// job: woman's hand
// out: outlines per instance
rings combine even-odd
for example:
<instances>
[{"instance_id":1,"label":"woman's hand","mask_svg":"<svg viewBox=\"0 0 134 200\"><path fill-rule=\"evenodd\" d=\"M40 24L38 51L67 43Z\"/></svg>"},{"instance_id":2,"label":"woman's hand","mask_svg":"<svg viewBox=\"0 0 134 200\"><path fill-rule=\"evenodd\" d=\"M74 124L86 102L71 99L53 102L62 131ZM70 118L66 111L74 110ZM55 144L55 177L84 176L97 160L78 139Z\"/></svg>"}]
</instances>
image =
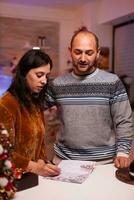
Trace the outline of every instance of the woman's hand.
<instances>
[{"instance_id":1,"label":"woman's hand","mask_svg":"<svg viewBox=\"0 0 134 200\"><path fill-rule=\"evenodd\" d=\"M47 163L49 164L47 164L42 160L38 160L38 162L36 162L30 161L27 168L27 171L30 172L34 173L38 175L45 176L55 176L60 174L60 168L55 165Z\"/></svg>"}]
</instances>

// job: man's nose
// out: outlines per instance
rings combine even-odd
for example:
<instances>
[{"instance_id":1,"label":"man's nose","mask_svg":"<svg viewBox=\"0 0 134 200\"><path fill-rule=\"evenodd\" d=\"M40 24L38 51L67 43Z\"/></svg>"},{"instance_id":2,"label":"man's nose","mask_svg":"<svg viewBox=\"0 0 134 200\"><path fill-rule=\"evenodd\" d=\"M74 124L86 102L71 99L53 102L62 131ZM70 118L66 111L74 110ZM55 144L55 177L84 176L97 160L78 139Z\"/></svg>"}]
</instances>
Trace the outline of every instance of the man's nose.
<instances>
[{"instance_id":1,"label":"man's nose","mask_svg":"<svg viewBox=\"0 0 134 200\"><path fill-rule=\"evenodd\" d=\"M80 60L84 62L85 60L86 62L86 57L84 52L83 54L82 52Z\"/></svg>"}]
</instances>

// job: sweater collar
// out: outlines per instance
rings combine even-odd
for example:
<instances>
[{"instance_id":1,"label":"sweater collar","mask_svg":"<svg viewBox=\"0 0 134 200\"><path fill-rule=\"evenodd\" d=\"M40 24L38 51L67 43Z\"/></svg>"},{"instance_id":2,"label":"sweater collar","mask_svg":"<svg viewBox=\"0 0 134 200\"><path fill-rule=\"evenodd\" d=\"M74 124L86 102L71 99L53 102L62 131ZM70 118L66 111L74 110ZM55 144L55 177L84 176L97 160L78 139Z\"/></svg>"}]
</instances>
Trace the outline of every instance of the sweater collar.
<instances>
[{"instance_id":1,"label":"sweater collar","mask_svg":"<svg viewBox=\"0 0 134 200\"><path fill-rule=\"evenodd\" d=\"M72 71L71 73L74 78L81 80L92 77L98 73L99 69L97 67L94 72L90 74L84 75L77 75Z\"/></svg>"}]
</instances>

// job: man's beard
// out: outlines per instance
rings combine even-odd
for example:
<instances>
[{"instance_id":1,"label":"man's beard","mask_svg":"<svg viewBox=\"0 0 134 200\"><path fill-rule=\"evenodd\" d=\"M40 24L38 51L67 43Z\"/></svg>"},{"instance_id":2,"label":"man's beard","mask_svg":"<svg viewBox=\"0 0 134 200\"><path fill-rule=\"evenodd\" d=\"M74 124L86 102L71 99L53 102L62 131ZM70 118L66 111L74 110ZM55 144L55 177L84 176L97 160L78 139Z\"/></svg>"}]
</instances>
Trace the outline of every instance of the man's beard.
<instances>
[{"instance_id":1,"label":"man's beard","mask_svg":"<svg viewBox=\"0 0 134 200\"><path fill-rule=\"evenodd\" d=\"M77 74L82 75L87 75L94 72L97 66L97 60L93 61L95 62L89 63L88 63L84 61L85 62L81 61L80 61L77 63L75 64L73 61L74 70ZM83 70L79 70L83 68L84 69L84 67L87 68L85 71Z\"/></svg>"}]
</instances>

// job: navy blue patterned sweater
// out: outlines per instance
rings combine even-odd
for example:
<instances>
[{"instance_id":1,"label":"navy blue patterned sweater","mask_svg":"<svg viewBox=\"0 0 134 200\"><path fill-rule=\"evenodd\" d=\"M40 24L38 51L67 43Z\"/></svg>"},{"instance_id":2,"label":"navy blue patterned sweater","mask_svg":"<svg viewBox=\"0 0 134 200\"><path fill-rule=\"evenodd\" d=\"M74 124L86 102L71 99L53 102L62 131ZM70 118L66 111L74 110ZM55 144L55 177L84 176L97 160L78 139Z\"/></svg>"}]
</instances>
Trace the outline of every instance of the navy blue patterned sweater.
<instances>
[{"instance_id":1,"label":"navy blue patterned sweater","mask_svg":"<svg viewBox=\"0 0 134 200\"><path fill-rule=\"evenodd\" d=\"M57 140L54 146L55 151L58 156L64 159L90 160L94 160L96 161L100 160L113 158L117 153L122 153L129 154L132 139L133 129L131 108L125 88L120 80L117 75L98 69L93 73L86 76L76 76L75 74L71 73L58 77L51 82L50 88L61 109L61 118L63 122L63 126L57 136Z\"/></svg>"}]
</instances>

